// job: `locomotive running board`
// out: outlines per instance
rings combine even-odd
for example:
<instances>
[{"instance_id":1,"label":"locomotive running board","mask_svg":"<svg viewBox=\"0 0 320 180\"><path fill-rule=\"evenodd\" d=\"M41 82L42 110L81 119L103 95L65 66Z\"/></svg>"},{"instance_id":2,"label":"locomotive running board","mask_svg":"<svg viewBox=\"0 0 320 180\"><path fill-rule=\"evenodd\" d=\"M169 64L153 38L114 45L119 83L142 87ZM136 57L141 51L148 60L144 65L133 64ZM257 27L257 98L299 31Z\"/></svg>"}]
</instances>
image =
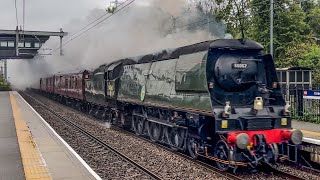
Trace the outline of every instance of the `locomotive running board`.
<instances>
[{"instance_id":1,"label":"locomotive running board","mask_svg":"<svg viewBox=\"0 0 320 180\"><path fill-rule=\"evenodd\" d=\"M178 128L187 129L187 127L177 125L173 123L167 122L159 119L153 118L149 118L143 115L139 114L133 113L134 116L138 116L142 118L144 118L149 121L152 122L163 125L174 128Z\"/></svg>"}]
</instances>

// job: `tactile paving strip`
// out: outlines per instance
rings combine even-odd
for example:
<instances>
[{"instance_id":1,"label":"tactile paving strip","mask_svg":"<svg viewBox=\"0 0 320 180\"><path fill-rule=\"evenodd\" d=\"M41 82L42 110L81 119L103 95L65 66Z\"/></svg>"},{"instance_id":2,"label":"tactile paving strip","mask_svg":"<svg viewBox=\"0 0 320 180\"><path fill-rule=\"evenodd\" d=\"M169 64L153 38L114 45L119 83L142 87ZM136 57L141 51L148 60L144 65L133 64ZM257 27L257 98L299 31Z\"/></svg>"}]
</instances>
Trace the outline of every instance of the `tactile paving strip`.
<instances>
[{"instance_id":1,"label":"tactile paving strip","mask_svg":"<svg viewBox=\"0 0 320 180\"><path fill-rule=\"evenodd\" d=\"M26 123L21 114L21 110L19 108L15 99L15 98L11 92L10 94L10 98L16 129L21 156L26 180L35 180L33 179L42 180L51 180L52 178L47 167L45 162L41 155L41 154L36 144Z\"/></svg>"}]
</instances>

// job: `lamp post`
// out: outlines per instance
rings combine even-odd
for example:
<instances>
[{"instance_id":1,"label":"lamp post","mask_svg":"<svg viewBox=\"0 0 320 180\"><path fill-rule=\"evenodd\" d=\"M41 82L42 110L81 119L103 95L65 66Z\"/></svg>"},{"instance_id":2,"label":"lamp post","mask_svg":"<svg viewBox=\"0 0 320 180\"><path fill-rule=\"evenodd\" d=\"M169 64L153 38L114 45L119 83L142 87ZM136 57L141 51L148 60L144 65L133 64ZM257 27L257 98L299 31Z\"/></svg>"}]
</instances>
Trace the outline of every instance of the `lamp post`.
<instances>
[{"instance_id":1,"label":"lamp post","mask_svg":"<svg viewBox=\"0 0 320 180\"><path fill-rule=\"evenodd\" d=\"M274 20L274 4L273 0L270 0L270 53L273 57L274 52L273 51L273 36Z\"/></svg>"}]
</instances>

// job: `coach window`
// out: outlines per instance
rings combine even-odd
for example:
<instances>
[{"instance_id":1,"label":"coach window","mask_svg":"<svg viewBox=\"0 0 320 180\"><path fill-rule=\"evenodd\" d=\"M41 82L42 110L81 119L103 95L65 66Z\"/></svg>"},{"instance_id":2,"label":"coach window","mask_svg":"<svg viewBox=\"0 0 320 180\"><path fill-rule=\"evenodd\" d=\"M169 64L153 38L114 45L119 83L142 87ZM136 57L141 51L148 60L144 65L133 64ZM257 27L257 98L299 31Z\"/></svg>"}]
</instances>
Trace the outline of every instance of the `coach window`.
<instances>
[{"instance_id":1,"label":"coach window","mask_svg":"<svg viewBox=\"0 0 320 180\"><path fill-rule=\"evenodd\" d=\"M29 42L25 42L25 47L27 48L31 48L31 43Z\"/></svg>"},{"instance_id":2,"label":"coach window","mask_svg":"<svg viewBox=\"0 0 320 180\"><path fill-rule=\"evenodd\" d=\"M68 86L68 79L66 78L64 78L65 82L65 88L69 87Z\"/></svg>"},{"instance_id":3,"label":"coach window","mask_svg":"<svg viewBox=\"0 0 320 180\"><path fill-rule=\"evenodd\" d=\"M78 80L79 79L75 78L75 87L77 90L78 86Z\"/></svg>"},{"instance_id":4,"label":"coach window","mask_svg":"<svg viewBox=\"0 0 320 180\"><path fill-rule=\"evenodd\" d=\"M15 43L12 41L8 41L8 47L15 47Z\"/></svg>"},{"instance_id":5,"label":"coach window","mask_svg":"<svg viewBox=\"0 0 320 180\"><path fill-rule=\"evenodd\" d=\"M24 42L19 42L18 47L24 47Z\"/></svg>"},{"instance_id":6,"label":"coach window","mask_svg":"<svg viewBox=\"0 0 320 180\"><path fill-rule=\"evenodd\" d=\"M36 42L34 44L35 49L36 48L40 48L40 43Z\"/></svg>"},{"instance_id":7,"label":"coach window","mask_svg":"<svg viewBox=\"0 0 320 180\"><path fill-rule=\"evenodd\" d=\"M1 41L0 44L1 47L7 47L7 41Z\"/></svg>"}]
</instances>

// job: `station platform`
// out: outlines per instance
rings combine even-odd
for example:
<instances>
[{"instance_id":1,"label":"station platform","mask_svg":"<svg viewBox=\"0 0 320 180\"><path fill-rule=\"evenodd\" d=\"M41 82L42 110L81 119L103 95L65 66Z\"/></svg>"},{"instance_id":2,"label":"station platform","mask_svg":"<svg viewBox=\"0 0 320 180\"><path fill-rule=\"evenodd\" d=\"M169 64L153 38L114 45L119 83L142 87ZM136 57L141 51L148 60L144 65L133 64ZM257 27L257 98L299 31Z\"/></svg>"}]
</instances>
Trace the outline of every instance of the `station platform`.
<instances>
[{"instance_id":1,"label":"station platform","mask_svg":"<svg viewBox=\"0 0 320 180\"><path fill-rule=\"evenodd\" d=\"M320 145L320 124L317 124L300 121L293 120L292 123L292 128L301 130L303 133L303 137L304 135L303 141L306 142L314 144Z\"/></svg>"},{"instance_id":2,"label":"station platform","mask_svg":"<svg viewBox=\"0 0 320 180\"><path fill-rule=\"evenodd\" d=\"M18 92L12 91L14 92L0 92L0 180L40 179L69 180L86 180L101 179L84 161L56 132L52 129L34 109L22 98Z\"/></svg>"}]
</instances>

